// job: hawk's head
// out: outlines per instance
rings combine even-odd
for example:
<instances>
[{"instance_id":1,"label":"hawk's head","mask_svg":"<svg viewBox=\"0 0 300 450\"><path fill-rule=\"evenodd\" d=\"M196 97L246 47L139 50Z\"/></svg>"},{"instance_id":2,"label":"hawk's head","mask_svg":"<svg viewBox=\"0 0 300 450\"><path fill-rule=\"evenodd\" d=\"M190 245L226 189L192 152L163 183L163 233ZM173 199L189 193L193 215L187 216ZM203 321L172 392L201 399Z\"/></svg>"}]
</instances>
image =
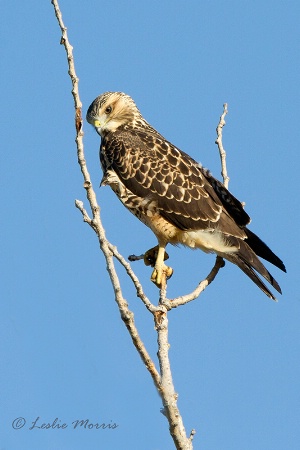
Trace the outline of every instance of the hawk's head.
<instances>
[{"instance_id":1,"label":"hawk's head","mask_svg":"<svg viewBox=\"0 0 300 450\"><path fill-rule=\"evenodd\" d=\"M131 97L121 92L106 92L95 99L89 107L88 109L86 118L88 122L94 126L98 134L102 136L108 132L114 131L122 125L131 124L133 125L136 120L141 120L142 117L135 103Z\"/></svg>"}]
</instances>

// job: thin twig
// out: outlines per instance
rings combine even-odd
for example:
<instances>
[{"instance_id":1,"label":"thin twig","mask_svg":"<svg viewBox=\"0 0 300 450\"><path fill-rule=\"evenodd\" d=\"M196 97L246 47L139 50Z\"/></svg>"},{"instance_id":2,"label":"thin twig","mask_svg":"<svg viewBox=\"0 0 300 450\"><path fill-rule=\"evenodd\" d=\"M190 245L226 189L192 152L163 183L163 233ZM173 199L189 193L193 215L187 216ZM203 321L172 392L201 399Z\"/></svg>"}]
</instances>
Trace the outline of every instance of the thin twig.
<instances>
[{"instance_id":1,"label":"thin twig","mask_svg":"<svg viewBox=\"0 0 300 450\"><path fill-rule=\"evenodd\" d=\"M227 103L226 102L223 106L223 112L221 116L220 115L220 120L216 129L217 134L217 138L215 142L218 146L221 161L221 165L222 169L221 174L223 178L223 182L224 186L228 189L228 184L230 179L227 173L226 160L226 154L222 141L222 130L226 123L225 120L225 116L227 115L228 111Z\"/></svg>"},{"instance_id":2,"label":"thin twig","mask_svg":"<svg viewBox=\"0 0 300 450\"><path fill-rule=\"evenodd\" d=\"M192 429L190 435L189 439L191 440L189 441L193 441L193 439L196 433L196 430L194 429Z\"/></svg>"},{"instance_id":3,"label":"thin twig","mask_svg":"<svg viewBox=\"0 0 300 450\"><path fill-rule=\"evenodd\" d=\"M151 303L151 302L144 292L143 288L138 278L132 269L131 266L126 260L118 251L116 247L111 244L109 244L109 246L114 256L121 264L125 269L128 275L131 279L136 289L137 295L142 301L148 310L152 313L156 312L157 307Z\"/></svg>"},{"instance_id":4,"label":"thin twig","mask_svg":"<svg viewBox=\"0 0 300 450\"><path fill-rule=\"evenodd\" d=\"M137 295L143 302L148 310L153 313L156 311L156 307L151 303L149 299L145 294L143 290L142 286L138 278L135 274L130 265L125 259L118 251L116 246L112 245L107 239L108 247L112 254L121 264L125 269L127 273L131 279L136 289ZM83 205L83 201L75 200L75 206L82 212L83 220L91 226L95 230L94 222L89 216Z\"/></svg>"},{"instance_id":5,"label":"thin twig","mask_svg":"<svg viewBox=\"0 0 300 450\"><path fill-rule=\"evenodd\" d=\"M175 308L186 304L198 298L200 295L206 288L215 278L219 271L224 265L224 261L221 257L217 256L215 263L213 267L210 272L205 279L200 282L194 291L189 294L182 296L169 300L165 300L164 305L169 309Z\"/></svg>"}]
</instances>

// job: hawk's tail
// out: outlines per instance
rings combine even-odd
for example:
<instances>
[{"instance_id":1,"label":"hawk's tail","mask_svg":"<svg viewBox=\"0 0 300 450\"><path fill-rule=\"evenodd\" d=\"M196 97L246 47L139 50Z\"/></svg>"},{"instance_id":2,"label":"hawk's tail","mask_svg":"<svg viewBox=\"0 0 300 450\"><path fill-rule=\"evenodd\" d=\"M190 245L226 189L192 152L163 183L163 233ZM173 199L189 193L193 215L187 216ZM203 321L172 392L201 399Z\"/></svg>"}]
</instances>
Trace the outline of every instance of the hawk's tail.
<instances>
[{"instance_id":1,"label":"hawk's tail","mask_svg":"<svg viewBox=\"0 0 300 450\"><path fill-rule=\"evenodd\" d=\"M286 273L286 269L284 264L261 239L248 229L244 227L244 230L247 235L247 237L245 241L250 247L254 252L257 255L268 261L279 268Z\"/></svg>"},{"instance_id":2,"label":"hawk's tail","mask_svg":"<svg viewBox=\"0 0 300 450\"><path fill-rule=\"evenodd\" d=\"M281 295L282 292L280 286L274 278L268 271L259 259L252 249L247 243L243 241L239 241L240 247L239 251L230 253L224 253L219 255L235 264L257 285L267 296L276 301L276 298L268 288L258 276L257 273L264 277Z\"/></svg>"}]
</instances>

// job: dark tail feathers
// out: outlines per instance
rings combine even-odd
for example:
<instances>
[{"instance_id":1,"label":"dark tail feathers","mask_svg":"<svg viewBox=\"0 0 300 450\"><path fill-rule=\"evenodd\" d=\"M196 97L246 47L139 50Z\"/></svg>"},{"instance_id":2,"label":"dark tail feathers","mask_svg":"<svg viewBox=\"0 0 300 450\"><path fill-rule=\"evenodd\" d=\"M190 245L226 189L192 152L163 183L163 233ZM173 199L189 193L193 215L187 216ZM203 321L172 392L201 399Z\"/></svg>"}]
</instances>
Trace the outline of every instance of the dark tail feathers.
<instances>
[{"instance_id":1,"label":"dark tail feathers","mask_svg":"<svg viewBox=\"0 0 300 450\"><path fill-rule=\"evenodd\" d=\"M254 282L267 296L275 301L277 301L276 297L272 293L258 276L251 266L250 264L249 264L241 258L240 258L238 254L231 253L233 254L227 254L226 259L235 264ZM272 275L271 278L273 281L272 286L281 293L280 287L279 286L275 279L274 281ZM275 281L276 285L275 287L274 282Z\"/></svg>"},{"instance_id":2,"label":"dark tail feathers","mask_svg":"<svg viewBox=\"0 0 300 450\"><path fill-rule=\"evenodd\" d=\"M219 255L235 264L271 299L276 300L275 296L271 292L258 276L257 273L266 279L271 285L275 289L281 294L281 288L277 282L262 263L257 256L258 255L272 263L284 271L285 271L285 267L280 259L254 234L248 230L244 230L247 232L248 239L235 241L236 245L238 242L239 250L231 253L219 253Z\"/></svg>"},{"instance_id":3,"label":"dark tail feathers","mask_svg":"<svg viewBox=\"0 0 300 450\"><path fill-rule=\"evenodd\" d=\"M260 238L251 231L249 229L245 228L244 230L247 235L247 237L245 241L256 254L257 255L271 263L282 270L282 271L286 272L286 269L284 264L272 251Z\"/></svg>"}]
</instances>

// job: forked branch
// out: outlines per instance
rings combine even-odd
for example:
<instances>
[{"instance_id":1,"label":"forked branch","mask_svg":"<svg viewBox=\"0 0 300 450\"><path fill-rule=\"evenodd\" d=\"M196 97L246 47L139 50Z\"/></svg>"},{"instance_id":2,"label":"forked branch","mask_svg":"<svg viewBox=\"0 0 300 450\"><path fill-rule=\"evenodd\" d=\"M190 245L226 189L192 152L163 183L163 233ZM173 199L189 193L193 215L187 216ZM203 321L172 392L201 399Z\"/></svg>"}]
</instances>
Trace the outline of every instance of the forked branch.
<instances>
[{"instance_id":1,"label":"forked branch","mask_svg":"<svg viewBox=\"0 0 300 450\"><path fill-rule=\"evenodd\" d=\"M57 0L51 0L61 31L61 38L60 42L66 50L68 65L68 73L72 82L72 93L74 101L77 155L84 182L84 186L92 214L91 218L86 211L82 201L76 200L75 204L81 213L84 221L94 230L98 238L99 244L105 258L110 279L114 290L115 298L121 317L127 328L134 344L142 360L147 368L162 399L164 415L168 418L170 432L177 449L184 450L193 450L192 441L196 430L191 431L189 437L187 437L183 423L177 404L177 395L174 387L168 353L169 348L168 337L168 322L167 311L196 299L200 294L214 279L223 264L222 259L218 257L214 266L209 274L197 287L193 292L187 295L170 300L166 296L166 285L160 291L158 305L154 305L145 294L142 285L128 262L106 238L105 231L101 220L100 211L85 160L83 142L83 125L81 109L82 105L79 95L78 83L73 56L73 48L69 42L67 32ZM124 268L135 287L138 296L147 308L153 315L157 332L158 348L158 358L160 369L158 370L146 349L136 327L133 314L123 296L119 278L114 263L115 258ZM217 129L218 136L217 141L220 153L224 183L228 187L228 177L226 167L225 152L222 145L222 128L225 123L224 118L227 112L224 104L224 110Z\"/></svg>"}]
</instances>

